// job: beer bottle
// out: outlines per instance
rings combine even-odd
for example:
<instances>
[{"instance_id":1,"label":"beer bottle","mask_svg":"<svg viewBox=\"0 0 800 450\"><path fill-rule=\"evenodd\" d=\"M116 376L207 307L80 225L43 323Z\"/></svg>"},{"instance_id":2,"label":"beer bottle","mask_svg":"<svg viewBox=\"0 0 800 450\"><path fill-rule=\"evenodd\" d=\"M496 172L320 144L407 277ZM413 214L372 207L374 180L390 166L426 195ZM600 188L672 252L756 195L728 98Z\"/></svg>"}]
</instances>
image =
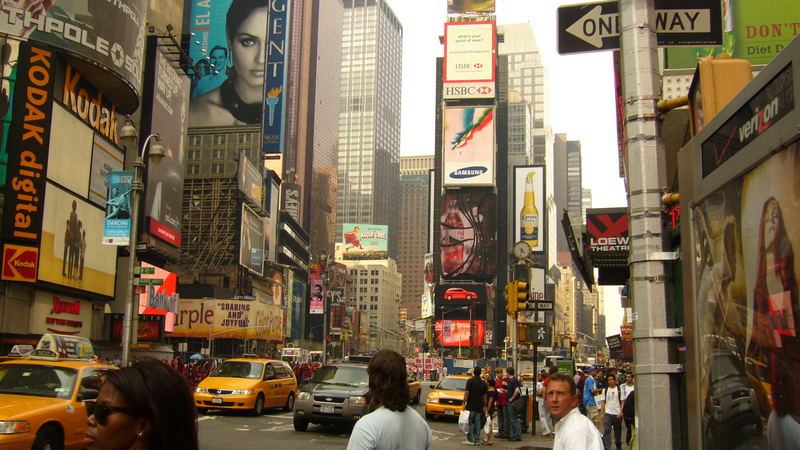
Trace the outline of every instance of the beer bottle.
<instances>
[{"instance_id":1,"label":"beer bottle","mask_svg":"<svg viewBox=\"0 0 800 450\"><path fill-rule=\"evenodd\" d=\"M523 206L520 212L520 239L528 243L533 248L538 247L539 239L538 240L539 222L539 213L536 207L534 194L533 179L535 172L531 171L526 178L526 186L524 196L524 201Z\"/></svg>"}]
</instances>

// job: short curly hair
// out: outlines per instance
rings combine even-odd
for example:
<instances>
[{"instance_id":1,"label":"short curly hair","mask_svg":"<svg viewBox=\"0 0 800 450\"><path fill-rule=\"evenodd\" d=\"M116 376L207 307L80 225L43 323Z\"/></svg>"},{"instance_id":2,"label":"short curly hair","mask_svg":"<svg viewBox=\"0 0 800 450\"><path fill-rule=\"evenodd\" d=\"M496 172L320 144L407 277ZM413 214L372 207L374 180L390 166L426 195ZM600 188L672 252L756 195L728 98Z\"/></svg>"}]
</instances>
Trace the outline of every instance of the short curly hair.
<instances>
[{"instance_id":1,"label":"short curly hair","mask_svg":"<svg viewBox=\"0 0 800 450\"><path fill-rule=\"evenodd\" d=\"M392 350L385 349L377 352L371 359L367 368L369 379L370 395L372 400L393 411L401 412L405 410L409 402L410 397L405 360L400 354Z\"/></svg>"}]
</instances>

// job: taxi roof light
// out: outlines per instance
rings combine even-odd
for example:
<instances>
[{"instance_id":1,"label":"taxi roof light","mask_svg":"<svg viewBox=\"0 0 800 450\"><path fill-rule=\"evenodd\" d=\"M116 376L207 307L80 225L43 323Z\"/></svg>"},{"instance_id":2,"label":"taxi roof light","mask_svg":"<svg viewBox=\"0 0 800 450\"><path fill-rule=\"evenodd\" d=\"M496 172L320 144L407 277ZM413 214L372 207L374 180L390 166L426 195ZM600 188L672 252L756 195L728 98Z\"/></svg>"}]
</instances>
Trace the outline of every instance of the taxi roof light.
<instances>
[{"instance_id":1,"label":"taxi roof light","mask_svg":"<svg viewBox=\"0 0 800 450\"><path fill-rule=\"evenodd\" d=\"M31 359L47 360L56 361L63 359L72 360L92 360L95 356L92 344L89 338L81 336L54 334L47 333L43 335L37 344L36 348L31 355Z\"/></svg>"}]
</instances>

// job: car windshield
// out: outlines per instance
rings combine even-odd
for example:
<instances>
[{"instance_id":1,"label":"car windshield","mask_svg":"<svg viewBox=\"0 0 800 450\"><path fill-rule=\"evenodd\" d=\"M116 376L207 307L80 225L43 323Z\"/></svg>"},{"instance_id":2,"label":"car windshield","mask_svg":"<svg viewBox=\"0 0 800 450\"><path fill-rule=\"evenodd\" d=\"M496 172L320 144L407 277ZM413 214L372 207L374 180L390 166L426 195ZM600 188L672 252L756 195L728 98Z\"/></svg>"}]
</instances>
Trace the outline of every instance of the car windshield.
<instances>
[{"instance_id":1,"label":"car windshield","mask_svg":"<svg viewBox=\"0 0 800 450\"><path fill-rule=\"evenodd\" d=\"M340 385L359 387L368 385L368 376L366 367L330 366L322 366L315 374L311 381L312 383L316 383Z\"/></svg>"},{"instance_id":2,"label":"car windshield","mask_svg":"<svg viewBox=\"0 0 800 450\"><path fill-rule=\"evenodd\" d=\"M77 370L68 368L47 365L3 364L0 368L0 393L66 399L70 398L77 378Z\"/></svg>"},{"instance_id":3,"label":"car windshield","mask_svg":"<svg viewBox=\"0 0 800 450\"><path fill-rule=\"evenodd\" d=\"M230 377L235 378L258 379L260 378L265 364L256 362L232 361L225 361L209 376L214 377Z\"/></svg>"},{"instance_id":4,"label":"car windshield","mask_svg":"<svg viewBox=\"0 0 800 450\"><path fill-rule=\"evenodd\" d=\"M448 378L443 379L437 389L454 390L465 390L468 379L466 378Z\"/></svg>"}]
</instances>

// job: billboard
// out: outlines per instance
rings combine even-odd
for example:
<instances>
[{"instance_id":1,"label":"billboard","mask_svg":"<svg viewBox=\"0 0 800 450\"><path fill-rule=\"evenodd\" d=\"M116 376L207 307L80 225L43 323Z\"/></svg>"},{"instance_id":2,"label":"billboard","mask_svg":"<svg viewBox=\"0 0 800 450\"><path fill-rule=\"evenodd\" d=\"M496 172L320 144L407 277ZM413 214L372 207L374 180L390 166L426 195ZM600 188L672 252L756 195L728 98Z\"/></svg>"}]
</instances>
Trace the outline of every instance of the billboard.
<instances>
[{"instance_id":1,"label":"billboard","mask_svg":"<svg viewBox=\"0 0 800 450\"><path fill-rule=\"evenodd\" d=\"M444 312L444 319L486 319L488 299L487 285L483 283L449 283L445 284L437 284L434 290L434 309L433 313L437 319L441 319Z\"/></svg>"},{"instance_id":2,"label":"billboard","mask_svg":"<svg viewBox=\"0 0 800 450\"><path fill-rule=\"evenodd\" d=\"M46 200L44 205L38 279L46 282L103 295L113 297L116 277L117 247L102 245L104 211L82 199L48 182L45 191Z\"/></svg>"},{"instance_id":3,"label":"billboard","mask_svg":"<svg viewBox=\"0 0 800 450\"><path fill-rule=\"evenodd\" d=\"M800 16L800 4L795 0L770 0L766 3L759 0L723 0L723 45L719 47L699 47L665 48L666 69L680 69L695 68L698 58L706 56L715 56L725 52L735 58L747 59L752 64L767 64L800 33L800 28L796 24Z\"/></svg>"},{"instance_id":4,"label":"billboard","mask_svg":"<svg viewBox=\"0 0 800 450\"><path fill-rule=\"evenodd\" d=\"M101 207L105 208L109 189L109 173L114 172L122 171L123 167L124 153L105 139L99 134L95 134L93 141L92 155L88 199L92 202Z\"/></svg>"},{"instance_id":5,"label":"billboard","mask_svg":"<svg viewBox=\"0 0 800 450\"><path fill-rule=\"evenodd\" d=\"M254 164L245 156L244 152L240 152L239 156L238 179L238 189L252 202L260 206L262 195L262 176L259 167Z\"/></svg>"},{"instance_id":6,"label":"billboard","mask_svg":"<svg viewBox=\"0 0 800 450\"><path fill-rule=\"evenodd\" d=\"M444 83L475 82L494 82L496 73L496 22L471 22L469 23L445 23L444 42Z\"/></svg>"},{"instance_id":7,"label":"billboard","mask_svg":"<svg viewBox=\"0 0 800 450\"><path fill-rule=\"evenodd\" d=\"M485 320L448 320L443 321L439 320L435 322L436 342L437 344L444 347L458 347L483 346L486 332Z\"/></svg>"},{"instance_id":8,"label":"billboard","mask_svg":"<svg viewBox=\"0 0 800 450\"><path fill-rule=\"evenodd\" d=\"M249 270L260 275L263 274L264 236L264 219L257 215L251 208L242 203L240 250L239 264L245 267Z\"/></svg>"},{"instance_id":9,"label":"billboard","mask_svg":"<svg viewBox=\"0 0 800 450\"><path fill-rule=\"evenodd\" d=\"M544 201L547 195L545 191L545 166L515 166L513 178L514 194L513 212L514 222L514 242L526 241L534 252L545 250L545 213L546 209Z\"/></svg>"},{"instance_id":10,"label":"billboard","mask_svg":"<svg viewBox=\"0 0 800 450\"><path fill-rule=\"evenodd\" d=\"M363 260L386 259L388 256L388 225L357 224L345 223L342 228L343 232L343 260Z\"/></svg>"},{"instance_id":11,"label":"billboard","mask_svg":"<svg viewBox=\"0 0 800 450\"><path fill-rule=\"evenodd\" d=\"M3 244L2 274L2 280L24 282L36 282L39 247L20 246L12 244Z\"/></svg>"},{"instance_id":12,"label":"billboard","mask_svg":"<svg viewBox=\"0 0 800 450\"><path fill-rule=\"evenodd\" d=\"M480 189L463 189L456 193L448 194L443 197L444 210L439 216L440 240L440 252L442 275L447 279L483 277L489 279L496 276L497 260L496 262L497 196L488 190Z\"/></svg>"},{"instance_id":13,"label":"billboard","mask_svg":"<svg viewBox=\"0 0 800 450\"><path fill-rule=\"evenodd\" d=\"M2 236L4 241L10 241L35 247L39 245L45 199L45 176L47 172L48 151L51 126L52 90L54 75L55 55L48 49L36 44L22 43L20 47L17 78L14 95L17 100L13 107L13 115L17 120L12 121L8 137L8 161L2 224ZM27 102L20 99L32 99ZM32 133L26 130L37 130Z\"/></svg>"},{"instance_id":14,"label":"billboard","mask_svg":"<svg viewBox=\"0 0 800 450\"><path fill-rule=\"evenodd\" d=\"M748 173L717 190L691 208L691 228L694 238L695 257L687 260L694 264L694 281L700 341L700 363L703 416L703 427L718 426L721 434L735 431L729 424L709 424L717 415L719 386L732 376L740 380L746 393L747 406L740 407L749 414L753 423L781 421L800 401L800 316L798 276L800 239L800 203L798 199L800 147L796 142L772 156ZM769 447L782 447L782 431L767 435ZM707 448L713 443L705 441Z\"/></svg>"},{"instance_id":15,"label":"billboard","mask_svg":"<svg viewBox=\"0 0 800 450\"><path fill-rule=\"evenodd\" d=\"M179 299L174 330L169 337L225 338L234 339L254 339L279 341L283 339L282 324L282 311L279 306L266 304L256 301L249 301L218 299Z\"/></svg>"},{"instance_id":16,"label":"billboard","mask_svg":"<svg viewBox=\"0 0 800 450\"><path fill-rule=\"evenodd\" d=\"M496 0L447 0L447 10L448 14L460 14L466 12L494 12Z\"/></svg>"},{"instance_id":17,"label":"billboard","mask_svg":"<svg viewBox=\"0 0 800 450\"><path fill-rule=\"evenodd\" d=\"M7 178L6 176L8 157L8 143L9 131L13 117L13 113L14 95L18 71L20 41L7 38L0 40L6 56L6 60L0 62L0 96L8 99L6 104L0 106L0 186L5 186Z\"/></svg>"},{"instance_id":18,"label":"billboard","mask_svg":"<svg viewBox=\"0 0 800 450\"><path fill-rule=\"evenodd\" d=\"M130 241L131 223L131 204L132 184L134 176L133 171L122 171L108 173L108 199L105 203L105 214L102 243L106 245L128 245Z\"/></svg>"},{"instance_id":19,"label":"billboard","mask_svg":"<svg viewBox=\"0 0 800 450\"><path fill-rule=\"evenodd\" d=\"M158 163L150 162L147 166L147 181L144 198L144 217L149 218L147 228L149 233L178 248L181 244L180 223L182 215L183 188L185 155L184 146L187 133L187 105L189 93L189 81L180 69L174 69L164 53L165 49L159 48L157 37L153 36L148 39L148 60L143 108L146 116L143 121L146 134L157 133L160 137L159 143L163 146L165 153L164 158Z\"/></svg>"},{"instance_id":20,"label":"billboard","mask_svg":"<svg viewBox=\"0 0 800 450\"><path fill-rule=\"evenodd\" d=\"M233 0L192 0L189 21L189 31L195 34L189 45L189 55L197 64L199 77L192 82L189 116L190 127L261 125L264 137L263 148L266 153L281 153L286 82L285 71L286 45L288 29L288 0L276 0L268 2L253 0L238 1L235 9L231 8ZM247 36L239 40L237 36Z\"/></svg>"},{"instance_id":21,"label":"billboard","mask_svg":"<svg viewBox=\"0 0 800 450\"><path fill-rule=\"evenodd\" d=\"M277 226L279 219L279 213L278 208L280 197L280 190L278 182L270 176L271 181L269 185L267 203L269 208L265 222L265 251L266 259L270 261L276 261L277 235Z\"/></svg>"},{"instance_id":22,"label":"billboard","mask_svg":"<svg viewBox=\"0 0 800 450\"><path fill-rule=\"evenodd\" d=\"M323 284L323 280L319 277L310 277L311 293L309 313L313 315L316 314L323 314L324 309L325 295Z\"/></svg>"},{"instance_id":23,"label":"billboard","mask_svg":"<svg viewBox=\"0 0 800 450\"><path fill-rule=\"evenodd\" d=\"M0 32L48 44L100 64L102 72L114 74L114 78L105 77L104 81L111 84L108 91L120 96L122 88L128 94L116 101L128 112L133 112L138 105L138 88L141 84L142 61L145 27L146 0L122 0L113 2L99 1L70 1L4 2L0 14ZM97 65L85 64L86 68Z\"/></svg>"},{"instance_id":24,"label":"billboard","mask_svg":"<svg viewBox=\"0 0 800 450\"><path fill-rule=\"evenodd\" d=\"M161 315L139 314L137 318L137 342L162 342L164 334L164 316ZM124 314L118 313L108 314L111 322L111 333L110 340L113 342L120 342L122 339L122 332L124 324Z\"/></svg>"},{"instance_id":25,"label":"billboard","mask_svg":"<svg viewBox=\"0 0 800 450\"><path fill-rule=\"evenodd\" d=\"M495 178L495 107L445 107L443 113L443 186L459 187L464 186L494 186Z\"/></svg>"},{"instance_id":26,"label":"billboard","mask_svg":"<svg viewBox=\"0 0 800 450\"><path fill-rule=\"evenodd\" d=\"M164 331L172 333L177 311L177 305L180 297L177 291L178 278L176 274L142 261L141 267L154 268L154 274L141 274L140 277L144 279L158 279L163 280L163 284L159 286L148 285L144 287L145 291L139 294L139 314L156 315L164 315Z\"/></svg>"}]
</instances>

